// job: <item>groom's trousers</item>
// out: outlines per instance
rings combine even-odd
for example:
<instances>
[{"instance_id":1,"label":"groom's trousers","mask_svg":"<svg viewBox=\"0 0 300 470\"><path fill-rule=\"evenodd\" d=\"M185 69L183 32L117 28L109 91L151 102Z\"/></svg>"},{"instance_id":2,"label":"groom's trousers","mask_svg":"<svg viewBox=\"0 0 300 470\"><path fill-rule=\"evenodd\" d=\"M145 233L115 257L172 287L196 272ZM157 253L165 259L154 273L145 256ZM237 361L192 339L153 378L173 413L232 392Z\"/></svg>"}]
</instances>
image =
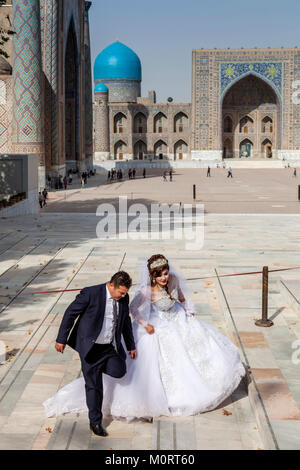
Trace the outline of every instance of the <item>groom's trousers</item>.
<instances>
[{"instance_id":1,"label":"groom's trousers","mask_svg":"<svg viewBox=\"0 0 300 470\"><path fill-rule=\"evenodd\" d=\"M126 372L126 363L124 359L122 359L111 344L95 344L86 358L81 357L82 370L85 382L86 397L86 401L89 412L89 420L92 425L98 424L102 422L103 383L102 378L103 373L119 379L124 376Z\"/></svg>"}]
</instances>

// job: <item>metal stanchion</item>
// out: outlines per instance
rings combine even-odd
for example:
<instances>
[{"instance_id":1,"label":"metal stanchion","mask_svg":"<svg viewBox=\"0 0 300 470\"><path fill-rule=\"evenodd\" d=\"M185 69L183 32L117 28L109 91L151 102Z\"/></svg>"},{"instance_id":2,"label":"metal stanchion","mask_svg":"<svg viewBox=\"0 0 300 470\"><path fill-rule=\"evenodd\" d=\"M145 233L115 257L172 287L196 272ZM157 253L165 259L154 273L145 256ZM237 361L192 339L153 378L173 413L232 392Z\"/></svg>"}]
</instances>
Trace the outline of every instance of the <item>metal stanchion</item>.
<instances>
[{"instance_id":1,"label":"metal stanchion","mask_svg":"<svg viewBox=\"0 0 300 470\"><path fill-rule=\"evenodd\" d=\"M193 198L195 201L196 197L196 186L194 183L193 188Z\"/></svg>"},{"instance_id":2,"label":"metal stanchion","mask_svg":"<svg viewBox=\"0 0 300 470\"><path fill-rule=\"evenodd\" d=\"M262 279L262 319L255 321L255 325L262 327L269 327L273 325L272 321L268 319L268 266L264 266L263 268Z\"/></svg>"}]
</instances>

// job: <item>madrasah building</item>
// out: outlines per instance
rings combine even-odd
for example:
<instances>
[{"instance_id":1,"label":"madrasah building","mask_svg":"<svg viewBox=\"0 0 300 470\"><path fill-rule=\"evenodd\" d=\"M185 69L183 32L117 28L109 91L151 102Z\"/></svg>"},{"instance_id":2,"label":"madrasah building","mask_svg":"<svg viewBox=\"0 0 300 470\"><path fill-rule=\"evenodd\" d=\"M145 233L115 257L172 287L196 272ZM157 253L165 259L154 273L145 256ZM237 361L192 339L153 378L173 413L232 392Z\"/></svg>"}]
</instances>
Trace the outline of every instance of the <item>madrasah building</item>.
<instances>
[{"instance_id":1,"label":"madrasah building","mask_svg":"<svg viewBox=\"0 0 300 470\"><path fill-rule=\"evenodd\" d=\"M142 68L140 59L135 52L117 40L107 47L96 57L94 68L94 163L101 166L109 160L119 161L134 160L151 161L162 160L174 165L190 166L221 162L225 160L242 164L255 160L266 164L282 166L284 160L295 163L300 162L300 108L297 87L300 83L300 49L204 49L192 50L192 92L191 103L156 103L156 91L149 91L147 98L141 97Z\"/></svg>"}]
</instances>

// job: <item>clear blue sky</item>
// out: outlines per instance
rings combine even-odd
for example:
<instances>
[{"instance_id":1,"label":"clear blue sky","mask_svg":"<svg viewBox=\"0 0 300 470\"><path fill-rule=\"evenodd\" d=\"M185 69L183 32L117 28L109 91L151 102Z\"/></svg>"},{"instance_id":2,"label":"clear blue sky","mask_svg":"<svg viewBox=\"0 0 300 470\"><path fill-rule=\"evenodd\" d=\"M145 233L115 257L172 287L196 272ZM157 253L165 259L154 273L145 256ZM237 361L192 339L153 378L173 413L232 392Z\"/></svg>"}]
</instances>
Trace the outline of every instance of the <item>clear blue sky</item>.
<instances>
[{"instance_id":1,"label":"clear blue sky","mask_svg":"<svg viewBox=\"0 0 300 470\"><path fill-rule=\"evenodd\" d=\"M213 48L293 47L300 46L300 0L206 0L93 0L90 12L90 29L92 48L92 67L99 52L117 39L133 49L138 55L142 64L142 95L146 97L148 90L156 89L158 102L165 102L169 96L173 97L175 102L191 102L191 67L192 49Z\"/></svg>"}]
</instances>

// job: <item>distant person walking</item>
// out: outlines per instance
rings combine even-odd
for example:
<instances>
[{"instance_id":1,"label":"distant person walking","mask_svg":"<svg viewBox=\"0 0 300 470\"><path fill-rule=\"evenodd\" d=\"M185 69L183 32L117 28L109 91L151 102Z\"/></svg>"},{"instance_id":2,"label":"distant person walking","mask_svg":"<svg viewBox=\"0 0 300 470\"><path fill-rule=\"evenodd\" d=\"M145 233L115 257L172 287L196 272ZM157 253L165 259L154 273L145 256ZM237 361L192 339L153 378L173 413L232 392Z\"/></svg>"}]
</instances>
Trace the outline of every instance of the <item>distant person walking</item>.
<instances>
[{"instance_id":1,"label":"distant person walking","mask_svg":"<svg viewBox=\"0 0 300 470\"><path fill-rule=\"evenodd\" d=\"M172 181L172 169L170 169L169 174L170 181Z\"/></svg>"},{"instance_id":2,"label":"distant person walking","mask_svg":"<svg viewBox=\"0 0 300 470\"><path fill-rule=\"evenodd\" d=\"M41 208L43 208L43 204L44 200L43 196L41 192L39 192L39 196L38 196L40 207Z\"/></svg>"},{"instance_id":3,"label":"distant person walking","mask_svg":"<svg viewBox=\"0 0 300 470\"><path fill-rule=\"evenodd\" d=\"M143 176L145 179L146 175L146 170L144 167L143 172Z\"/></svg>"},{"instance_id":4,"label":"distant person walking","mask_svg":"<svg viewBox=\"0 0 300 470\"><path fill-rule=\"evenodd\" d=\"M48 193L45 187L42 193L43 199L43 207L47 206L47 201Z\"/></svg>"},{"instance_id":5,"label":"distant person walking","mask_svg":"<svg viewBox=\"0 0 300 470\"><path fill-rule=\"evenodd\" d=\"M230 168L229 166L227 177L231 177L232 178L233 177L232 172L231 166Z\"/></svg>"},{"instance_id":6,"label":"distant person walking","mask_svg":"<svg viewBox=\"0 0 300 470\"><path fill-rule=\"evenodd\" d=\"M163 174L163 181L167 181L166 175L166 171L164 171Z\"/></svg>"},{"instance_id":7,"label":"distant person walking","mask_svg":"<svg viewBox=\"0 0 300 470\"><path fill-rule=\"evenodd\" d=\"M134 167L132 174L133 174L133 178L135 179L136 174L136 170Z\"/></svg>"},{"instance_id":8,"label":"distant person walking","mask_svg":"<svg viewBox=\"0 0 300 470\"><path fill-rule=\"evenodd\" d=\"M297 175L296 168L294 168L293 176L296 177Z\"/></svg>"},{"instance_id":9,"label":"distant person walking","mask_svg":"<svg viewBox=\"0 0 300 470\"><path fill-rule=\"evenodd\" d=\"M67 179L66 175L63 179L64 188L66 191L67 187Z\"/></svg>"},{"instance_id":10,"label":"distant person walking","mask_svg":"<svg viewBox=\"0 0 300 470\"><path fill-rule=\"evenodd\" d=\"M211 170L209 166L208 165L207 172L207 177L210 177L211 176L210 171Z\"/></svg>"}]
</instances>

